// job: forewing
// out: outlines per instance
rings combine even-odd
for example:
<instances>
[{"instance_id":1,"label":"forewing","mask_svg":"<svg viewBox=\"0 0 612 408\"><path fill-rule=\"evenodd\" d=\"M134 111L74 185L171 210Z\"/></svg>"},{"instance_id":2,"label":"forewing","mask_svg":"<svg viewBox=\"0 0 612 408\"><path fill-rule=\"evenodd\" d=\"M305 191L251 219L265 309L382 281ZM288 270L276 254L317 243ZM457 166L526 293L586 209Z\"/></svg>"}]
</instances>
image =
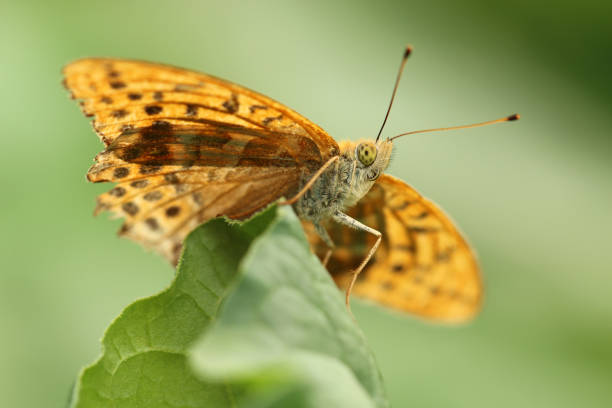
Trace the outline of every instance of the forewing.
<instances>
[{"instance_id":1,"label":"forewing","mask_svg":"<svg viewBox=\"0 0 612 408\"><path fill-rule=\"evenodd\" d=\"M160 120L193 128L221 125L303 136L311 140L317 146L323 162L339 152L337 144L328 134L315 124L289 108L265 96L233 83L208 75L170 66L139 61L103 58L88 58L75 61L64 68L65 84L73 98L81 100L81 107L86 116L93 116L93 126L107 147L128 128L146 129Z\"/></svg>"},{"instance_id":2,"label":"forewing","mask_svg":"<svg viewBox=\"0 0 612 408\"><path fill-rule=\"evenodd\" d=\"M471 318L481 309L482 285L478 265L473 252L451 220L435 205L402 181L387 175L382 175L369 193L347 214L382 233L382 242L375 256L361 273L353 291L355 295L372 300L394 309L414 314L426 319L450 322L461 322ZM345 288L351 277L351 272L363 259L368 250L374 243L375 237L365 232L353 230L331 222L326 226L336 247L328 264L328 269L339 287ZM317 253L322 257L327 250L308 225L308 235Z\"/></svg>"},{"instance_id":3,"label":"forewing","mask_svg":"<svg viewBox=\"0 0 612 408\"><path fill-rule=\"evenodd\" d=\"M79 99L84 114L93 117L93 127L107 148L98 155L86 176L93 182L119 182L116 187L99 197L97 211L106 210L127 219L120 233L162 253L172 262L176 261L184 237L199 224L220 215L237 219L244 218L283 196L289 197L296 193L302 176L311 173L338 152L338 145L322 129L290 109L262 95L218 78L174 67L137 61L93 58L75 61L64 68L65 84L74 99Z\"/></svg>"}]
</instances>

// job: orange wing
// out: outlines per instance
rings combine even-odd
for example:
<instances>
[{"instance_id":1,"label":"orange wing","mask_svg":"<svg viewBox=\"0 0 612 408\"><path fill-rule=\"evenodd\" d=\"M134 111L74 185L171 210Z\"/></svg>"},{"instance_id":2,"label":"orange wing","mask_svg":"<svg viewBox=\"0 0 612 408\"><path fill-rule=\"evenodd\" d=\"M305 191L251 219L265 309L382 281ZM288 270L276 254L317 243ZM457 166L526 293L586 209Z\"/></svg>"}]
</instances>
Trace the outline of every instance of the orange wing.
<instances>
[{"instance_id":1,"label":"orange wing","mask_svg":"<svg viewBox=\"0 0 612 408\"><path fill-rule=\"evenodd\" d=\"M361 273L352 292L361 297L373 300L386 306L428 319L450 322L461 322L471 318L480 310L482 287L479 270L473 251L449 218L440 209L402 181L387 175L382 175L367 195L354 207L348 211L348 215L381 232L383 240L373 259ZM339 287L344 288L350 283L351 272L361 261L376 239L371 234L350 229L331 222L326 226L336 246L328 264L328 269ZM309 225L305 225L310 240L318 255L322 258L326 252L326 248Z\"/></svg>"},{"instance_id":2,"label":"orange wing","mask_svg":"<svg viewBox=\"0 0 612 408\"><path fill-rule=\"evenodd\" d=\"M127 219L120 233L160 252L175 263L184 237L199 224L220 214L233 218L244 218L283 196L288 197L295 193L304 174L312 173L338 152L337 143L319 127L292 110L264 96L242 87L214 77L174 67L130 60L92 58L75 61L64 68L65 84L73 98L79 99L84 115L93 116L93 127L107 148L97 156L86 177L93 182L120 182L113 189L99 197L97 211L108 210Z\"/></svg>"}]
</instances>

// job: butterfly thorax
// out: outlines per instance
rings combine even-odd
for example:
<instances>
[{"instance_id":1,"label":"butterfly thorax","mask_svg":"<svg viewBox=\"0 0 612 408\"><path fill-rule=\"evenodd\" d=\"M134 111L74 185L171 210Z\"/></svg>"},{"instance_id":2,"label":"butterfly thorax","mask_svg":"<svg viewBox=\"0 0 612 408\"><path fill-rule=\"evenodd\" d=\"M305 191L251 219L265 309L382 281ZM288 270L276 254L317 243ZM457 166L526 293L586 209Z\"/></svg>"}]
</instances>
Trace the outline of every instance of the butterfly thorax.
<instances>
[{"instance_id":1,"label":"butterfly thorax","mask_svg":"<svg viewBox=\"0 0 612 408\"><path fill-rule=\"evenodd\" d=\"M382 141L376 144L370 141L362 142L343 141L339 143L340 153L338 161L330 166L317 180L313 185L300 199L294 206L300 218L317 223L330 217L336 212L352 207L367 193L387 167L389 163L392 147L392 142ZM314 174L303 174L302 185L306 184Z\"/></svg>"}]
</instances>

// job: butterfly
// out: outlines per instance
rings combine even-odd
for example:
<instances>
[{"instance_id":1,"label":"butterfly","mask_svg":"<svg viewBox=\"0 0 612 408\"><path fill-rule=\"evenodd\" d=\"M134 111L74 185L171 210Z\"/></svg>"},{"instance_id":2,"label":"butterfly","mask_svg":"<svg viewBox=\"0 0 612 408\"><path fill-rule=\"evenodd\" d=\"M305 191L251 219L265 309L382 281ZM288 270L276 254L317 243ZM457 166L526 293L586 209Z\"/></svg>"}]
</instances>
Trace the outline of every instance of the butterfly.
<instances>
[{"instance_id":1,"label":"butterfly","mask_svg":"<svg viewBox=\"0 0 612 408\"><path fill-rule=\"evenodd\" d=\"M449 322L461 322L471 318L479 311L482 295L482 283L475 255L452 221L435 205L402 181L384 173L389 163L394 139L370 140L337 142L318 126L291 109L263 95L219 78L171 66L139 61L109 58L84 58L68 64L63 70L64 84L74 99L78 99L83 113L93 119L93 127L106 148L96 156L87 174L89 182L117 182L110 191L98 197L95 212L106 211L126 219L118 233L158 252L174 264L178 261L184 238L197 226L218 216L241 220L280 200L293 206L301 220L313 249L320 257L339 287L345 289L347 306L351 292L389 307L428 319ZM406 48L391 100L394 96L402 70L411 48ZM510 117L482 124L517 119Z\"/></svg>"}]
</instances>

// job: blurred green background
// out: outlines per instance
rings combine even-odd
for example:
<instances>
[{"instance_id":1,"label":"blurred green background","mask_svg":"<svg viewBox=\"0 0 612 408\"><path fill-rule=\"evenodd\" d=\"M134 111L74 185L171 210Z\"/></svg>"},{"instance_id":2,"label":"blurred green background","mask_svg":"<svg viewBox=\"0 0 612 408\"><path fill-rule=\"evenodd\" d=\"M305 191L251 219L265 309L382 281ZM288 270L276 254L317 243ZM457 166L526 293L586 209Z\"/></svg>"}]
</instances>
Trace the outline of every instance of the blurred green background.
<instances>
[{"instance_id":1,"label":"blurred green background","mask_svg":"<svg viewBox=\"0 0 612 408\"><path fill-rule=\"evenodd\" d=\"M114 235L121 223L91 216L96 196L110 187L86 183L84 174L102 145L60 84L60 68L67 62L83 56L119 56L163 62L207 72L247 86L279 100L318 123L336 139L374 137L384 115L402 49L407 42L415 45L385 133L487 120L519 111L524 119L511 124L440 134L420 135L398 141L390 171L441 205L459 224L479 253L486 282L486 304L475 323L461 328L436 327L354 301L354 311L377 356L394 407L423 407L610 406L612 399L612 161L612 79L612 2L585 0L580 2L540 1L491 2L482 0L373 2L369 1L249 1L66 1L62 2L5 0L0 3L1 96L0 181L3 190L0 205L0 407L62 407L79 369L98 357L103 329L133 299L155 293L169 284L174 272L160 257Z\"/></svg>"}]
</instances>

